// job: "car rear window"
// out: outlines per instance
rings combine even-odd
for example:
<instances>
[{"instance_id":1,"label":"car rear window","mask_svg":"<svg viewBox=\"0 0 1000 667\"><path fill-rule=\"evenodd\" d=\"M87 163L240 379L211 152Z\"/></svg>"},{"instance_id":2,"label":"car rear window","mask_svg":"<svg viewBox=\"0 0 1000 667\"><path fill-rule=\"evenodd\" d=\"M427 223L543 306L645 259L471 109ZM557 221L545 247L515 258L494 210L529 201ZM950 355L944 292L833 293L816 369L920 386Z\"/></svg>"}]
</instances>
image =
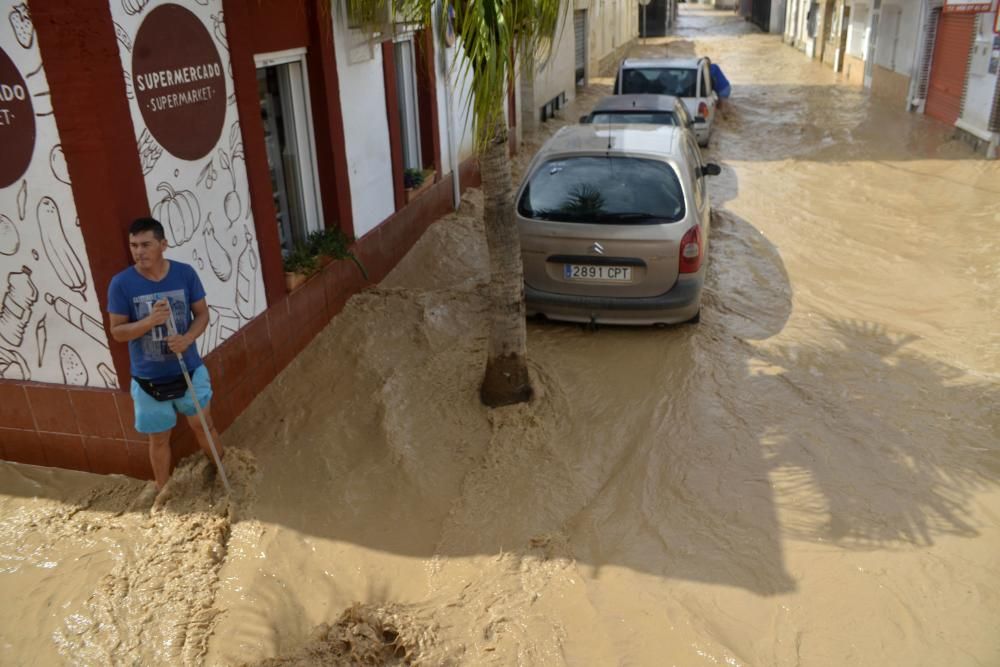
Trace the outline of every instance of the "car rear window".
<instances>
[{"instance_id":1,"label":"car rear window","mask_svg":"<svg viewBox=\"0 0 1000 667\"><path fill-rule=\"evenodd\" d=\"M656 224L679 221L686 215L682 186L671 165L656 160L616 156L589 156L550 160L537 169L524 189L518 204L518 211L522 217L538 220L602 224Z\"/></svg>"},{"instance_id":2,"label":"car rear window","mask_svg":"<svg viewBox=\"0 0 1000 667\"><path fill-rule=\"evenodd\" d=\"M675 116L672 112L640 112L626 111L624 112L593 112L588 119L588 123L595 124L608 124L612 123L621 124L645 124L668 125L677 126L679 124Z\"/></svg>"},{"instance_id":3,"label":"car rear window","mask_svg":"<svg viewBox=\"0 0 1000 667\"><path fill-rule=\"evenodd\" d=\"M629 68L622 71L622 94L654 94L671 95L677 97L696 97L697 72L695 69L677 68Z\"/></svg>"}]
</instances>

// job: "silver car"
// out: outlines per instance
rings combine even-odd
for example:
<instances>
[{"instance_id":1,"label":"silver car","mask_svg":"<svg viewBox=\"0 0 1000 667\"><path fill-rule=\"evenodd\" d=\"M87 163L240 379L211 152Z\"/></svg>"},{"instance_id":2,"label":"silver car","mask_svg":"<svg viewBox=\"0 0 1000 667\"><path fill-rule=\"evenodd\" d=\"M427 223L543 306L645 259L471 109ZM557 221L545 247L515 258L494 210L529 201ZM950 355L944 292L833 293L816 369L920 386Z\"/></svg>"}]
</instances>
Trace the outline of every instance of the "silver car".
<instances>
[{"instance_id":1,"label":"silver car","mask_svg":"<svg viewBox=\"0 0 1000 667\"><path fill-rule=\"evenodd\" d=\"M606 96L597 102L590 114L580 117L579 123L606 124L610 123L631 124L640 123L660 125L674 125L694 131L694 122L685 105L676 97L665 95L643 94L639 95L616 95Z\"/></svg>"},{"instance_id":2,"label":"silver car","mask_svg":"<svg viewBox=\"0 0 1000 667\"><path fill-rule=\"evenodd\" d=\"M626 59L620 65L614 87L614 94L654 94L675 96L681 99L693 117L695 133L701 146L708 145L718 106L719 98L713 88L710 70L711 62L707 57L689 58Z\"/></svg>"},{"instance_id":3,"label":"silver car","mask_svg":"<svg viewBox=\"0 0 1000 667\"><path fill-rule=\"evenodd\" d=\"M717 164L703 164L692 132L671 125L587 125L565 126L546 142L530 164L516 197L516 212L524 270L527 314L574 322L644 325L699 321L710 226L710 204L704 177L721 173Z\"/></svg>"}]
</instances>

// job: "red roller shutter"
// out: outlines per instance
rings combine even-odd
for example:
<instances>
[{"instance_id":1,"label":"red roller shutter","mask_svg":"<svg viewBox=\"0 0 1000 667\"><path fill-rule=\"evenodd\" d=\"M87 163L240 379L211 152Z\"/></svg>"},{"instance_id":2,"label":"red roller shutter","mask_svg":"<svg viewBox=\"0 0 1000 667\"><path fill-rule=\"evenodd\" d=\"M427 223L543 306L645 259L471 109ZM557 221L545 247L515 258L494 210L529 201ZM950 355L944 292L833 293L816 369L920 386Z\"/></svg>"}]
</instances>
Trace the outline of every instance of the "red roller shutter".
<instances>
[{"instance_id":1,"label":"red roller shutter","mask_svg":"<svg viewBox=\"0 0 1000 667\"><path fill-rule=\"evenodd\" d=\"M925 110L928 115L949 124L954 124L961 114L962 99L975 29L975 14L943 13L941 17L937 32L933 55Z\"/></svg>"}]
</instances>

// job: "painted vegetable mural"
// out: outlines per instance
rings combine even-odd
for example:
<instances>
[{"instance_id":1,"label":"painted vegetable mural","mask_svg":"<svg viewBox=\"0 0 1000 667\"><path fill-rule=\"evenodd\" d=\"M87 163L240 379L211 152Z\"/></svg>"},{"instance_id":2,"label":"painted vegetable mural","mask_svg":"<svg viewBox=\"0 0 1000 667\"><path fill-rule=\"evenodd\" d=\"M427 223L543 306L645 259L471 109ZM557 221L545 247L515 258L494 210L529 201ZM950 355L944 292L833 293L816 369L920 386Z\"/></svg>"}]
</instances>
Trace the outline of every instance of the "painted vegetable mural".
<instances>
[{"instance_id":1,"label":"painted vegetable mural","mask_svg":"<svg viewBox=\"0 0 1000 667\"><path fill-rule=\"evenodd\" d=\"M200 225L201 219L201 207L193 192L186 190L176 191L168 182L161 182L156 189L164 196L153 209L152 215L163 224L168 244L173 247L179 246L191 240Z\"/></svg>"},{"instance_id":2,"label":"painted vegetable mural","mask_svg":"<svg viewBox=\"0 0 1000 667\"><path fill-rule=\"evenodd\" d=\"M60 281L71 290L78 293L86 300L87 275L79 258L67 239L58 207L50 197L42 197L35 212L45 254Z\"/></svg>"},{"instance_id":3,"label":"painted vegetable mural","mask_svg":"<svg viewBox=\"0 0 1000 667\"><path fill-rule=\"evenodd\" d=\"M97 367L113 368L113 363L71 185L70 168L73 156L65 153L51 102L49 83L33 21L31 0L13 0L5 5L3 28L0 32L0 51L13 68L18 85L32 102L30 110L34 122L28 134L12 124L0 145L0 151L6 158L7 140L30 136L26 161L4 162L9 171L16 168L0 187L0 322L0 378L5 380L107 386ZM150 142L151 158L160 147ZM144 4L149 0L126 0ZM5 74L3 84L12 83Z\"/></svg>"},{"instance_id":4,"label":"painted vegetable mural","mask_svg":"<svg viewBox=\"0 0 1000 667\"><path fill-rule=\"evenodd\" d=\"M20 236L16 226L11 219L4 215L0 214L0 255L11 256L18 252L20 245Z\"/></svg>"},{"instance_id":5,"label":"painted vegetable mural","mask_svg":"<svg viewBox=\"0 0 1000 667\"><path fill-rule=\"evenodd\" d=\"M199 118L214 119L195 128L190 121L191 106L181 100L151 116L137 85L133 97L127 99L152 217L163 223L168 244L167 259L192 265L201 279L213 317L208 331L198 340L199 350L204 356L246 323L261 314L267 306L255 222L251 204L242 129L234 102L232 68L222 3L217 0L196 0L184 3L153 2L149 0L108 0L123 75L137 83L139 77L167 66L178 68L200 63L218 63L218 77L197 82L213 90L211 99L198 105ZM169 15L173 18L159 26L161 36L183 24L184 29L159 47L155 60L143 61L144 27ZM187 155L178 145L180 138L199 149ZM95 368L84 356L92 380L99 381ZM49 323L66 319L53 313ZM183 84L177 84L178 94L187 90ZM231 104L213 106L225 98ZM55 352L59 344L53 341L49 347Z\"/></svg>"},{"instance_id":6,"label":"painted vegetable mural","mask_svg":"<svg viewBox=\"0 0 1000 667\"><path fill-rule=\"evenodd\" d=\"M203 234L205 240L209 264L213 272L220 281L225 282L229 281L232 275L233 266L231 258L227 250L218 239L209 215Z\"/></svg>"}]
</instances>

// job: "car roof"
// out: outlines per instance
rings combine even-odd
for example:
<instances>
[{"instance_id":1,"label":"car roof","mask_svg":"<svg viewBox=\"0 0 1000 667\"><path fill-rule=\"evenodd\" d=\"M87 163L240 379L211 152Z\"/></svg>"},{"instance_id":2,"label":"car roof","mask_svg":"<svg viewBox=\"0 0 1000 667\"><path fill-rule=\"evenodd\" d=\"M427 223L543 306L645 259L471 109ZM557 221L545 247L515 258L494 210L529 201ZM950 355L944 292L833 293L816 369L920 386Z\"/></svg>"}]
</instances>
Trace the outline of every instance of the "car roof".
<instances>
[{"instance_id":1,"label":"car roof","mask_svg":"<svg viewBox=\"0 0 1000 667\"><path fill-rule=\"evenodd\" d=\"M696 69L703 58L699 57L693 57L691 58L667 58L645 59L625 59L621 65L625 68L666 68L689 69Z\"/></svg>"},{"instance_id":2,"label":"car roof","mask_svg":"<svg viewBox=\"0 0 1000 667\"><path fill-rule=\"evenodd\" d=\"M673 112L678 101L676 97L667 95L647 94L631 94L627 95L617 95L607 96L598 101L591 112L638 111L660 111Z\"/></svg>"},{"instance_id":3,"label":"car roof","mask_svg":"<svg viewBox=\"0 0 1000 667\"><path fill-rule=\"evenodd\" d=\"M584 124L565 126L550 138L538 153L539 157L564 153L607 153L610 139L612 152L642 153L673 158L681 156L681 139L685 130L679 127L663 125Z\"/></svg>"}]
</instances>

